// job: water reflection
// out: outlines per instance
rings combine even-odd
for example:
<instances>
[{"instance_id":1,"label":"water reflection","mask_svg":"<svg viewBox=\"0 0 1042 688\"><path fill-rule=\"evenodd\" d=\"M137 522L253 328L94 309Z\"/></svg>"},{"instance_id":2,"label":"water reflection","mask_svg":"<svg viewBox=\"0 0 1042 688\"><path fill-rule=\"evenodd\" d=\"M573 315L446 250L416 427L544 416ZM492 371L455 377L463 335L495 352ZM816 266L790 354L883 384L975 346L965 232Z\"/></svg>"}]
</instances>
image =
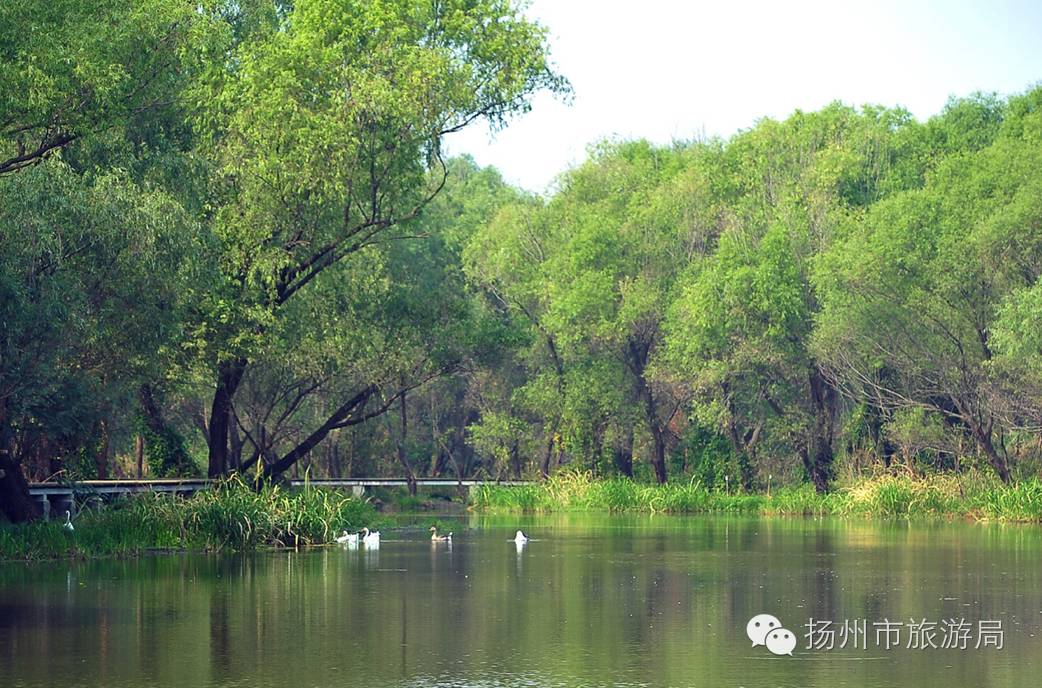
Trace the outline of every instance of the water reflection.
<instances>
[{"instance_id":1,"label":"water reflection","mask_svg":"<svg viewBox=\"0 0 1042 688\"><path fill-rule=\"evenodd\" d=\"M1042 665L1038 651L1042 616L1042 540L1037 528L989 526L762 519L560 517L522 522L536 537L532 544L510 541L518 520L476 519L450 543L432 543L420 533L397 534L382 547L244 556L158 556L138 560L0 567L0 663L10 686L132 686L333 685L411 686L634 685L859 686L1033 685ZM868 650L815 653L804 650L802 625L808 620L937 618L1002 619L1006 633L1004 650ZM774 614L801 637L794 657L774 658L762 648L749 649L745 622L760 611Z\"/></svg>"}]
</instances>

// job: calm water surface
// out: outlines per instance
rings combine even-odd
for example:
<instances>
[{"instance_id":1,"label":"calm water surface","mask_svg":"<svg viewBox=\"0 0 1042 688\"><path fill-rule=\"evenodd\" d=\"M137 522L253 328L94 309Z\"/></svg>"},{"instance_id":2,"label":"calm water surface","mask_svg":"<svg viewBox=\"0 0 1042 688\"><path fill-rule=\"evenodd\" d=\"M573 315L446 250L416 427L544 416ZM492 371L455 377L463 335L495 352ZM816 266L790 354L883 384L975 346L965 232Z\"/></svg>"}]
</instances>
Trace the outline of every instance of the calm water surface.
<instances>
[{"instance_id":1,"label":"calm water surface","mask_svg":"<svg viewBox=\"0 0 1042 688\"><path fill-rule=\"evenodd\" d=\"M4 686L252 686L726 686L875 687L1032 686L1042 684L1042 530L1036 527L890 523L835 520L566 516L532 519L475 518L457 525L453 546L431 545L422 529L386 533L379 551L330 550L248 556L158 556L129 561L0 566L0 675ZM908 649L908 627L900 629L899 647L885 649L873 622L964 619L973 629L967 649ZM752 647L744 629L749 618L762 611L775 615L800 638L793 656L774 656L764 647ZM868 630L861 647L822 649L807 649L806 626L809 617L835 622L865 620ZM1001 622L1004 648L975 648L981 620ZM520 524L536 539L519 552L509 540Z\"/></svg>"}]
</instances>

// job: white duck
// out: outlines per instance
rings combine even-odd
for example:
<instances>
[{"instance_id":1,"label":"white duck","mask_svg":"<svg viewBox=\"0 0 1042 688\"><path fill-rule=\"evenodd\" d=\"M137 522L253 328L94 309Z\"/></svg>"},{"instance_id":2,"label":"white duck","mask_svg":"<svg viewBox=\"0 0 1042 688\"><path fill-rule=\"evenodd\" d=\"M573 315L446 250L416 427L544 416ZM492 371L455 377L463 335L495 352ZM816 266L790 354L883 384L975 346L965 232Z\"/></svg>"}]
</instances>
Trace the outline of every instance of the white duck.
<instances>
[{"instance_id":1,"label":"white duck","mask_svg":"<svg viewBox=\"0 0 1042 688\"><path fill-rule=\"evenodd\" d=\"M68 509L65 512L65 521L62 526L63 530L70 533L74 531L74 527L71 521L71 513Z\"/></svg>"},{"instance_id":2,"label":"white duck","mask_svg":"<svg viewBox=\"0 0 1042 688\"><path fill-rule=\"evenodd\" d=\"M349 533L345 529L342 534L334 539L339 544L353 546L357 546L359 539L359 533Z\"/></svg>"},{"instance_id":3,"label":"white duck","mask_svg":"<svg viewBox=\"0 0 1042 688\"><path fill-rule=\"evenodd\" d=\"M451 542L453 532L449 531L448 535L443 536L439 536L437 532L437 528L433 525L430 529L432 542Z\"/></svg>"},{"instance_id":4,"label":"white duck","mask_svg":"<svg viewBox=\"0 0 1042 688\"><path fill-rule=\"evenodd\" d=\"M520 530L518 530L513 540L517 544L525 544L531 539Z\"/></svg>"},{"instance_id":5,"label":"white duck","mask_svg":"<svg viewBox=\"0 0 1042 688\"><path fill-rule=\"evenodd\" d=\"M362 542L366 547L373 548L378 548L380 545L380 535L379 531L375 531L371 532L366 526L362 531Z\"/></svg>"}]
</instances>

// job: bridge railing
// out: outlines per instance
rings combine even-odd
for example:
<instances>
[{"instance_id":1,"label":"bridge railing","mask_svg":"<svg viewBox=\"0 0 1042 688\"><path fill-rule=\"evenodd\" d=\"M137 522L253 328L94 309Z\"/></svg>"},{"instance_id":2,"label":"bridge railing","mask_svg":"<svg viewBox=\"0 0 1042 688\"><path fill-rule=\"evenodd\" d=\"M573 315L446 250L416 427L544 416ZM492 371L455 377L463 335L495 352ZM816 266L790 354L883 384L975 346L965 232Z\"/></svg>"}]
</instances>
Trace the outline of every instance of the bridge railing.
<instances>
[{"instance_id":1,"label":"bridge railing","mask_svg":"<svg viewBox=\"0 0 1042 688\"><path fill-rule=\"evenodd\" d=\"M187 495L209 488L213 481L206 479L174 479L87 480L67 483L29 483L30 494L40 502L45 519L49 519L52 511L62 513L66 510L74 511L77 497L86 498L101 498L145 492L157 492ZM293 479L288 482L294 486L310 485L316 487L351 488L355 496L362 497L368 487L395 487L408 486L409 482L403 478L387 478L365 479L352 478L348 479ZM433 478L420 478L415 481L419 487L455 487L466 490L472 487L484 485L519 486L534 484L531 481L517 480L460 480Z\"/></svg>"}]
</instances>

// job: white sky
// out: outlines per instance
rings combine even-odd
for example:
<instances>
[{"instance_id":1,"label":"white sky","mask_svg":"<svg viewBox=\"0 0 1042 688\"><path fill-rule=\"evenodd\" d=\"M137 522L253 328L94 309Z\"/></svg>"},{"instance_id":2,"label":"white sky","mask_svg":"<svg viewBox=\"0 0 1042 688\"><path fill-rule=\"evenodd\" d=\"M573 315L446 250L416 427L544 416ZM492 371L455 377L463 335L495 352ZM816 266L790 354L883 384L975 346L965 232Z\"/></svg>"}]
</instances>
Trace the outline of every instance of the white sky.
<instances>
[{"instance_id":1,"label":"white sky","mask_svg":"<svg viewBox=\"0 0 1042 688\"><path fill-rule=\"evenodd\" d=\"M498 166L508 181L534 191L544 191L558 173L583 159L588 145L605 137L646 138L659 143L702 136L727 136L753 125L761 117L783 118L796 109L815 110L836 99L851 104L902 105L921 120L940 111L950 95L967 95L977 90L1009 95L1042 81L1042 2L1036 0L969 1L913 0L754 1L584 0L534 0L527 13L549 28L554 62L574 86L574 100L569 107L544 94L536 97L532 112L514 120L492 140L484 127L474 127L447 138L450 153L471 153L479 164Z\"/></svg>"}]
</instances>

